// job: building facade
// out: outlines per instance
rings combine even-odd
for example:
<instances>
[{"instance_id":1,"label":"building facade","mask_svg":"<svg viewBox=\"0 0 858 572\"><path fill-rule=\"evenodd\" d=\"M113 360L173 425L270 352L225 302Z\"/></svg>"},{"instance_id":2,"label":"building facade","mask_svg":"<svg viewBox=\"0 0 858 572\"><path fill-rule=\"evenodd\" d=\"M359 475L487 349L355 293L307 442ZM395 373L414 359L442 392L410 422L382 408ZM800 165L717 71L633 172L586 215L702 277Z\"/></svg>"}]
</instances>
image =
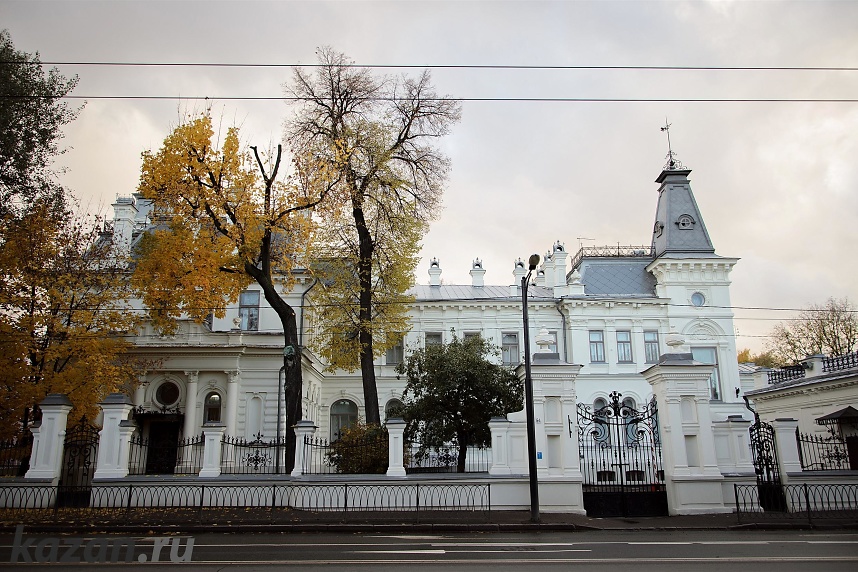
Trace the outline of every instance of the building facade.
<instances>
[{"instance_id":1,"label":"building facade","mask_svg":"<svg viewBox=\"0 0 858 572\"><path fill-rule=\"evenodd\" d=\"M532 344L525 348L523 338L521 282L527 271L520 258L511 265L510 285L486 285L482 261L473 260L470 284L442 284L442 263L435 258L428 262L428 282L413 287L414 302L410 310L411 329L403 335L402 343L375 361L380 411L383 416L401 402L404 383L394 371L411 348L447 341L452 336L480 335L502 349L503 362L513 367L521 363L525 351L535 353L537 333L562 362L582 365L575 383L577 400L597 408L608 403L611 392L618 391L628 405L641 406L652 396L652 389L642 374L665 354L668 334L681 334L696 362L714 365L709 382L711 419L716 422L745 414L736 351L730 296L730 273L738 259L717 255L692 191L688 170L672 163L659 176L652 237L641 239L645 246L583 247L572 257L560 240L550 246L527 293ZM142 377L133 397L139 430L149 438L167 440L198 435L206 422L222 422L228 435L244 438L269 437L285 433L280 368L283 362L283 338L279 320L255 285L250 286L222 319L212 319L202 324L184 320L175 334L164 337L147 325L135 339L134 353L154 364ZM311 350L313 331L313 278L299 273L294 287L284 296L297 312L303 380L303 416L319 427L318 434L334 440L342 428L363 417L364 405L360 372L326 371L326 364ZM111 239L130 248L148 226L149 205L139 197L117 199Z\"/></svg>"}]
</instances>

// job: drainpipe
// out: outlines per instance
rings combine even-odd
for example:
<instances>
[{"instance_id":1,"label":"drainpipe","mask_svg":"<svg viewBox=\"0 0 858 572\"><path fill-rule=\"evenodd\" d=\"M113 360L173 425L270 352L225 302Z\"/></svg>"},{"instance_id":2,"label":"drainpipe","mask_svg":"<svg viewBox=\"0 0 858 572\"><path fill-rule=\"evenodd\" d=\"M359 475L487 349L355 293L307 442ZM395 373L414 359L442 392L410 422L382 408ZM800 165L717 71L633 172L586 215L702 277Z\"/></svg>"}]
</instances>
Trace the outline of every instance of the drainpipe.
<instances>
[{"instance_id":1,"label":"drainpipe","mask_svg":"<svg viewBox=\"0 0 858 572\"><path fill-rule=\"evenodd\" d=\"M563 361L568 362L567 355L568 355L567 346L566 323L566 317L560 308L562 302L562 298L555 303L555 308L561 316L562 324L562 339L563 355L562 357Z\"/></svg>"},{"instance_id":2,"label":"drainpipe","mask_svg":"<svg viewBox=\"0 0 858 572\"><path fill-rule=\"evenodd\" d=\"M304 325L304 319L305 297L314 286L319 282L319 278L314 278L314 280L310 287L303 292L301 296L301 302L300 306L301 312L301 318L299 328L299 347L302 348L304 347L303 341Z\"/></svg>"}]
</instances>

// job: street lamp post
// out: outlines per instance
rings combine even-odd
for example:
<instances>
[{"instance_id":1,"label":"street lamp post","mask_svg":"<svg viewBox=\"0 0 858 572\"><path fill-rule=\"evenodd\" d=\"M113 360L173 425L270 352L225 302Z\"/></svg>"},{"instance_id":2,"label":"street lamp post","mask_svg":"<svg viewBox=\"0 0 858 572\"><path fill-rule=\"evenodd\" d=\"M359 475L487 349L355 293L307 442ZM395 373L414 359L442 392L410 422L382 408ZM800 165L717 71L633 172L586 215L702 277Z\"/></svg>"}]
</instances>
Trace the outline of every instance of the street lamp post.
<instances>
[{"instance_id":1,"label":"street lamp post","mask_svg":"<svg viewBox=\"0 0 858 572\"><path fill-rule=\"evenodd\" d=\"M528 263L529 269L527 274L521 281L525 362L525 399L529 479L531 507L531 522L540 522L538 491L537 469L536 462L536 447L534 413L533 390L531 371L527 295L528 285L533 271L539 263L540 259L539 255L534 254L529 257Z\"/></svg>"}]
</instances>

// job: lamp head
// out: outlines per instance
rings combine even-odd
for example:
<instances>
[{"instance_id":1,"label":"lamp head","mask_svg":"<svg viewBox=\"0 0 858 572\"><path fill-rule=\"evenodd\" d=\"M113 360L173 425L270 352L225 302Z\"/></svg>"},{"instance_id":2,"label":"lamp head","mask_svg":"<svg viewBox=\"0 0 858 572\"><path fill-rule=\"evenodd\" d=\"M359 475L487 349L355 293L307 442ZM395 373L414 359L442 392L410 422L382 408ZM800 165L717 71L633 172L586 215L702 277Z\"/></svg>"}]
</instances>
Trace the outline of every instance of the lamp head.
<instances>
[{"instance_id":1,"label":"lamp head","mask_svg":"<svg viewBox=\"0 0 858 572\"><path fill-rule=\"evenodd\" d=\"M295 347L291 345L284 346L283 355L287 363L290 367L294 363L296 354Z\"/></svg>"},{"instance_id":2,"label":"lamp head","mask_svg":"<svg viewBox=\"0 0 858 572\"><path fill-rule=\"evenodd\" d=\"M535 270L538 265L540 261L540 256L537 254L532 254L529 258L528 260L529 270Z\"/></svg>"}]
</instances>

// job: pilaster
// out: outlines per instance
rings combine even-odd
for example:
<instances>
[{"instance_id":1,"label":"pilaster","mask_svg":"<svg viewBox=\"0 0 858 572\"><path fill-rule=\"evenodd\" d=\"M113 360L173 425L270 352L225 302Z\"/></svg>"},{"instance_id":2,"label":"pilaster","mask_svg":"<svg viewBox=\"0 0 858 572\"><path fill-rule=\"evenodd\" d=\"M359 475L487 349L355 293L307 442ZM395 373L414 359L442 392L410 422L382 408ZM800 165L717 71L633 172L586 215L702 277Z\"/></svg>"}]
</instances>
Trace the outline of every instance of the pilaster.
<instances>
[{"instance_id":1,"label":"pilaster","mask_svg":"<svg viewBox=\"0 0 858 572\"><path fill-rule=\"evenodd\" d=\"M42 419L40 425L35 425L31 428L34 438L32 449L30 467L25 476L26 479L56 479L60 476L68 416L73 406L67 396L63 394L50 394L39 404L42 412Z\"/></svg>"}]
</instances>

